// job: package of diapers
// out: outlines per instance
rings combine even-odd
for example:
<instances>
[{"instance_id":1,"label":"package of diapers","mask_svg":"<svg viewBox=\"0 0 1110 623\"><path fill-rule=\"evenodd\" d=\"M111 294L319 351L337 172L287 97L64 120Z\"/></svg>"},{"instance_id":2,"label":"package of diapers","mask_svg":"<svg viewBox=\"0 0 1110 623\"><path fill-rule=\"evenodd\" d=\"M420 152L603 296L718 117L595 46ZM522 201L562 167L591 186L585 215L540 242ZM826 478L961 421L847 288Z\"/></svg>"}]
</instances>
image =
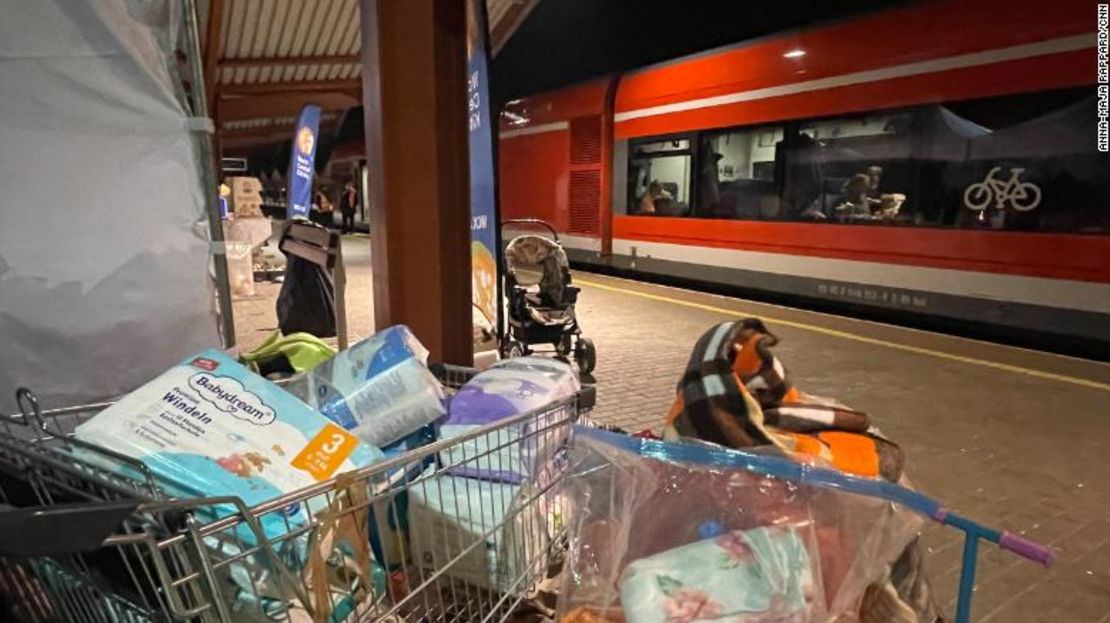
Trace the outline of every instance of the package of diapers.
<instances>
[{"instance_id":1,"label":"package of diapers","mask_svg":"<svg viewBox=\"0 0 1110 623\"><path fill-rule=\"evenodd\" d=\"M774 623L817 620L813 598L817 590L804 531L800 533L791 526L770 526L741 531L733 531L692 543L632 562L625 570L620 580L620 599L627 623L667 623L672 621L719 620Z\"/></svg>"},{"instance_id":2,"label":"package of diapers","mask_svg":"<svg viewBox=\"0 0 1110 623\"><path fill-rule=\"evenodd\" d=\"M434 467L428 469L407 492L408 525L412 562L427 573L442 572L445 576L484 589L499 591L523 590L519 583L522 576L542 570L534 567L549 546L550 536L548 523L538 499L539 491L530 485L515 485L482 481L436 473Z\"/></svg>"},{"instance_id":3,"label":"package of diapers","mask_svg":"<svg viewBox=\"0 0 1110 623\"><path fill-rule=\"evenodd\" d=\"M471 379L451 399L447 418L440 427L441 440L467 434L477 429L573 398L580 389L579 381L568 364L552 359L536 357L523 357L500 361ZM573 416L573 410L557 409L492 430L486 434L452 446L441 453L441 459L454 475L518 484L524 479L536 477L563 442L569 429L569 422L562 421Z\"/></svg>"},{"instance_id":4,"label":"package of diapers","mask_svg":"<svg viewBox=\"0 0 1110 623\"><path fill-rule=\"evenodd\" d=\"M301 377L295 379L285 388L366 443L379 447L390 445L442 417L445 413L443 388L426 366L428 352L406 326L398 325L382 331L337 354Z\"/></svg>"},{"instance_id":5,"label":"package of diapers","mask_svg":"<svg viewBox=\"0 0 1110 623\"><path fill-rule=\"evenodd\" d=\"M382 451L363 442L287 392L254 373L214 348L182 362L76 428L75 437L139 460L146 464L171 495L185 497L236 496L250 507L382 459ZM263 528L269 537L288 532L285 520L296 526L308 519L308 510L296 503L285 510L284 518L272 513L263 518ZM231 508L210 509L215 516L230 512Z\"/></svg>"}]
</instances>

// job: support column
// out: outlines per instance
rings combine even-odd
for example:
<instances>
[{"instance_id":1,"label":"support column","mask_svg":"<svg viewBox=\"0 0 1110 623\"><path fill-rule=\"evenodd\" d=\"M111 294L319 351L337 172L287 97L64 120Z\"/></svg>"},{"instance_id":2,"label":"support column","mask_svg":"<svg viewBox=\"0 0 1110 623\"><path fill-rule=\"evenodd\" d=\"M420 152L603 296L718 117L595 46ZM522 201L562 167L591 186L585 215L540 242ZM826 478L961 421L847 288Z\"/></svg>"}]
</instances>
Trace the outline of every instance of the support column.
<instances>
[{"instance_id":1,"label":"support column","mask_svg":"<svg viewBox=\"0 0 1110 623\"><path fill-rule=\"evenodd\" d=\"M361 0L363 93L370 208L375 325L380 328L399 323L407 324L431 351L433 359L467 366L473 359L469 225L468 129L466 115L465 0Z\"/></svg>"}]
</instances>

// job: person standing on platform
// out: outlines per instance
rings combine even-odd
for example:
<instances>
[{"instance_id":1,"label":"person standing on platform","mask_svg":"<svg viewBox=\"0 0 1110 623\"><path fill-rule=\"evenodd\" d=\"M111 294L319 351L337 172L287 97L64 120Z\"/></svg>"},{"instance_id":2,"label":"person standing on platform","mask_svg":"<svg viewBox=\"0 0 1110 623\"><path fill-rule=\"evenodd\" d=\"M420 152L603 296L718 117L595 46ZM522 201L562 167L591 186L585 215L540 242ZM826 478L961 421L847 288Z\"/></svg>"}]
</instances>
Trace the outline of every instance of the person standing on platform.
<instances>
[{"instance_id":1,"label":"person standing on platform","mask_svg":"<svg viewBox=\"0 0 1110 623\"><path fill-rule=\"evenodd\" d=\"M342 227L341 232L345 234L354 232L354 218L358 203L358 195L354 185L353 181L347 181L340 199L340 207L342 218Z\"/></svg>"},{"instance_id":2,"label":"person standing on platform","mask_svg":"<svg viewBox=\"0 0 1110 623\"><path fill-rule=\"evenodd\" d=\"M325 227L329 227L333 226L333 218L334 206L323 189L317 191L316 196L316 200L314 204L316 211L314 222Z\"/></svg>"}]
</instances>

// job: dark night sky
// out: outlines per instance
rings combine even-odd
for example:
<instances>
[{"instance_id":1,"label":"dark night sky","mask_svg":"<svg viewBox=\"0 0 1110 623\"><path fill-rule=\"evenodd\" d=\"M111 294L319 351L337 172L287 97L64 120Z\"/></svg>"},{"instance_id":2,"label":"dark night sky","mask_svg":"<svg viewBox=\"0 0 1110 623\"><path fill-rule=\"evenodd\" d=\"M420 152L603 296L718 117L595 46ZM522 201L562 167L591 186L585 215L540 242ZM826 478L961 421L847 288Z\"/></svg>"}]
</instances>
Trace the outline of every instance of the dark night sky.
<instances>
[{"instance_id":1,"label":"dark night sky","mask_svg":"<svg viewBox=\"0 0 1110 623\"><path fill-rule=\"evenodd\" d=\"M571 84L610 73L624 71L753 38L834 20L907 2L895 0L541 0L494 60L491 79L494 100L499 102Z\"/></svg>"},{"instance_id":2,"label":"dark night sky","mask_svg":"<svg viewBox=\"0 0 1110 623\"><path fill-rule=\"evenodd\" d=\"M909 4L912 0L541 0L491 64L492 100L499 105L507 100L561 87L609 74L622 72L687 55L776 33L809 27L899 5ZM316 157L319 168L323 166L330 145L363 138L362 107L351 109L336 136L322 141L320 147L325 157ZM282 169L287 166L288 150L287 143L275 149L270 145L251 155L255 161L266 160L267 154Z\"/></svg>"}]
</instances>

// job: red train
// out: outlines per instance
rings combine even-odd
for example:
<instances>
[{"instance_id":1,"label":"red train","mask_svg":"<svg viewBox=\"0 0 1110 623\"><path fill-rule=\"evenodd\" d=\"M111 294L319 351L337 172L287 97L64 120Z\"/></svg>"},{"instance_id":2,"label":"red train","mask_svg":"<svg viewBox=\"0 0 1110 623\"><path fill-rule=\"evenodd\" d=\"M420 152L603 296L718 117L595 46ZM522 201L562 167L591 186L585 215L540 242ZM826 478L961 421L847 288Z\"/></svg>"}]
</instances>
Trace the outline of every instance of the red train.
<instances>
[{"instance_id":1,"label":"red train","mask_svg":"<svg viewBox=\"0 0 1110 623\"><path fill-rule=\"evenodd\" d=\"M940 0L738 45L505 104L500 119L500 199L503 218L539 217L557 225L572 261L660 278L679 278L823 304L978 326L1049 338L1069 349L1105 353L1110 340L1110 154L1097 151L1096 2L1063 0L1036 9L1006 0Z\"/></svg>"}]
</instances>

